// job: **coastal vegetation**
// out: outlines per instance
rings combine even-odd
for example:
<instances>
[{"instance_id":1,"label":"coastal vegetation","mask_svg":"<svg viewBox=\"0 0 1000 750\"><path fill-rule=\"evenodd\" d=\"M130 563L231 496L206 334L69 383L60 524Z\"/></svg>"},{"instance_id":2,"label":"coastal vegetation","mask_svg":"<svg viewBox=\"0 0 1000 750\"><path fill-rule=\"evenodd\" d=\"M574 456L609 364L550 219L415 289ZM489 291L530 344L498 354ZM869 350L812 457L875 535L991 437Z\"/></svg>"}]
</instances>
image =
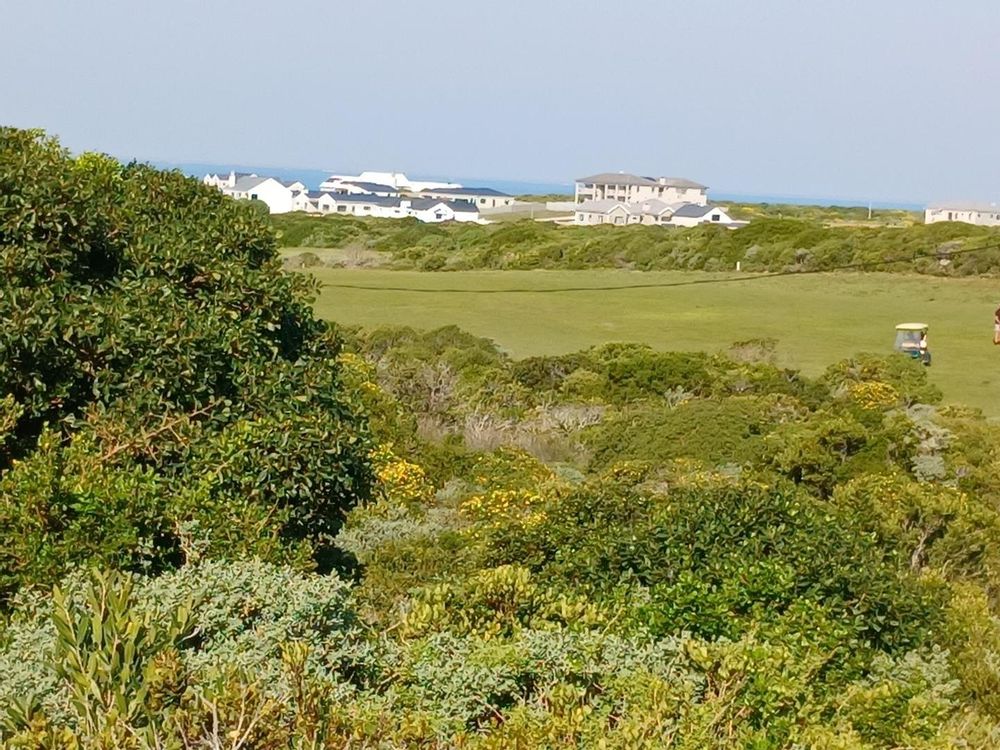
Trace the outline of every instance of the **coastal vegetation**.
<instances>
[{"instance_id":1,"label":"coastal vegetation","mask_svg":"<svg viewBox=\"0 0 1000 750\"><path fill-rule=\"evenodd\" d=\"M88 154L73 157L40 133L1 129L0 134L0 306L7 321L0 344L4 389L0 413L0 743L11 748L717 748L852 750L996 748L1000 733L1000 429L974 409L945 405L926 368L904 357L852 354L807 375L781 364L769 338L746 338L711 352L660 351L638 343L610 343L518 359L458 327L334 326L313 315L310 276L283 272L269 223L255 211L181 176Z\"/></svg>"},{"instance_id":2,"label":"coastal vegetation","mask_svg":"<svg viewBox=\"0 0 1000 750\"><path fill-rule=\"evenodd\" d=\"M449 225L427 224L412 220L387 221L350 217L283 214L272 218L279 245L286 250L293 265L323 264L318 249L345 249L377 253L380 264L393 269L435 270L501 270L618 268L644 271L661 270L727 271L739 266L747 272L820 271L843 267L948 276L1000 275L1000 230L957 223L918 224L906 226L831 224L814 218L777 218L767 213L740 230L704 225L688 229L653 226L565 226L527 219L490 225L466 223ZM333 262L337 265L351 264L341 256ZM959 251L980 247L985 249L963 253Z\"/></svg>"}]
</instances>

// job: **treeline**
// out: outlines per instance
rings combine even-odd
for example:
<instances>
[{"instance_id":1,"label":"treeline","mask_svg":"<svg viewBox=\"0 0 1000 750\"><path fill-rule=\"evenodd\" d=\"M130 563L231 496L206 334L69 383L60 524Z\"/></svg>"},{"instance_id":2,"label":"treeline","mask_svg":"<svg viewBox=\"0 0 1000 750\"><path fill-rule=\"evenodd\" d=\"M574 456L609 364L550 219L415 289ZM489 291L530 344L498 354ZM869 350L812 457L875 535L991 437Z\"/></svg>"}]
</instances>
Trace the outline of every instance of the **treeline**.
<instances>
[{"instance_id":1,"label":"treeline","mask_svg":"<svg viewBox=\"0 0 1000 750\"><path fill-rule=\"evenodd\" d=\"M726 354L660 352L635 344L611 344L567 355L511 360L492 343L457 330L333 329L312 318L302 277L282 274L267 224L257 213L187 179L91 155L72 157L40 133L0 129L0 304L3 312L0 501L0 743L10 748L592 748L993 748L1000 740L1000 431L974 411L944 406L921 365L905 358L858 355L813 378L776 366L772 341L738 341Z\"/></svg>"},{"instance_id":2,"label":"treeline","mask_svg":"<svg viewBox=\"0 0 1000 750\"><path fill-rule=\"evenodd\" d=\"M561 227L549 222L523 221L492 225L459 224L447 225L424 224L416 220L394 221L348 217L317 217L299 214L273 216L272 220L281 248L302 248L304 265L322 262L311 248L350 248L381 253L389 267L425 270L626 268L640 270L733 270L738 262L744 271L822 270L852 264L862 269L920 273L949 276L1000 274L1000 230L954 223L892 227L829 226L816 220L761 218L736 231L707 225L689 229L635 226ZM985 249L950 257L948 252L980 247Z\"/></svg>"}]
</instances>

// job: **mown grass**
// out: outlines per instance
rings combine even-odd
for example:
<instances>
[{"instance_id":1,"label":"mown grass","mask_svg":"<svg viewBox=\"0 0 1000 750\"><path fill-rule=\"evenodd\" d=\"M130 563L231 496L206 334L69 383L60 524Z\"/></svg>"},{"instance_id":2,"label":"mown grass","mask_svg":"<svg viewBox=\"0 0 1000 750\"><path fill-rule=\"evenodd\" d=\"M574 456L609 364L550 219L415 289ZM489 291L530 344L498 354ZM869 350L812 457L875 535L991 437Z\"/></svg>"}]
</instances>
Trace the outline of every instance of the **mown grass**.
<instances>
[{"instance_id":1,"label":"mown grass","mask_svg":"<svg viewBox=\"0 0 1000 750\"><path fill-rule=\"evenodd\" d=\"M455 324L475 334L492 338L515 357L568 352L610 341L644 342L663 350L721 351L735 341L758 337L775 338L780 363L814 374L833 362L861 351L890 352L896 323L910 320L929 323L934 362L930 376L945 392L946 400L978 407L991 416L1000 418L1000 346L992 345L992 315L1000 296L1000 285L994 280L973 278L949 279L897 274L821 274L743 282L658 288L538 292L528 290L686 282L725 276L701 273L604 271L477 271L440 273L319 268L311 270L324 285L315 306L319 316L344 323L367 325L391 324L427 328ZM335 283L376 288L375 290L335 287ZM451 293L446 289L460 289L478 293ZM401 288L429 290L424 292L393 290Z\"/></svg>"}]
</instances>

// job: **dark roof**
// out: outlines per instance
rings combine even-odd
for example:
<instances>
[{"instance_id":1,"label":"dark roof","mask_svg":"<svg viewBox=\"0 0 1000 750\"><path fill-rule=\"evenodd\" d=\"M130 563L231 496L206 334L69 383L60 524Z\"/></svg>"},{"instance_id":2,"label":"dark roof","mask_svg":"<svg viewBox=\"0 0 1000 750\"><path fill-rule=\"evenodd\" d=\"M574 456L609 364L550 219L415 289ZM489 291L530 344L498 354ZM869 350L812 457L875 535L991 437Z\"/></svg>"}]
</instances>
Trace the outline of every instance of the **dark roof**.
<instances>
[{"instance_id":1,"label":"dark roof","mask_svg":"<svg viewBox=\"0 0 1000 750\"><path fill-rule=\"evenodd\" d=\"M449 207L456 212L479 212L475 205L467 201L452 201L430 198L414 198L410 200L411 209L420 210L427 210L442 204Z\"/></svg>"},{"instance_id":2,"label":"dark roof","mask_svg":"<svg viewBox=\"0 0 1000 750\"><path fill-rule=\"evenodd\" d=\"M502 192L491 188L463 187L459 188L428 188L420 191L425 194L436 194L458 196L481 196L504 197L513 197L508 194Z\"/></svg>"},{"instance_id":3,"label":"dark roof","mask_svg":"<svg viewBox=\"0 0 1000 750\"><path fill-rule=\"evenodd\" d=\"M372 193L381 192L388 192L392 194L398 194L399 190L392 186L383 184L360 181L345 181L341 184L345 184L354 186Z\"/></svg>"},{"instance_id":4,"label":"dark roof","mask_svg":"<svg viewBox=\"0 0 1000 750\"><path fill-rule=\"evenodd\" d=\"M328 193L337 203L349 203L379 205L385 207L398 207L399 203L399 199L395 197L388 197L369 195L352 195L340 193Z\"/></svg>"},{"instance_id":5,"label":"dark roof","mask_svg":"<svg viewBox=\"0 0 1000 750\"><path fill-rule=\"evenodd\" d=\"M673 214L674 217L700 218L718 207L711 205L684 204L676 209Z\"/></svg>"}]
</instances>

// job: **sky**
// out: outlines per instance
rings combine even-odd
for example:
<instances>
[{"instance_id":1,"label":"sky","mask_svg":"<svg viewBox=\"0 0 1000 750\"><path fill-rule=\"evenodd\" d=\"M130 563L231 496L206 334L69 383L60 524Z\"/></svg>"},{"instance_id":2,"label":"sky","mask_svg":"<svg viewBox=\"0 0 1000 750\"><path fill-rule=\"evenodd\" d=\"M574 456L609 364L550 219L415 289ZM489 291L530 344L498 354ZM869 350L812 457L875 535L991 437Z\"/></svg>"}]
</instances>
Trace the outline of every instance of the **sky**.
<instances>
[{"instance_id":1,"label":"sky","mask_svg":"<svg viewBox=\"0 0 1000 750\"><path fill-rule=\"evenodd\" d=\"M600 170L689 177L728 193L907 201L958 199L1000 202L1000 3L995 0L535 0L377 0L278 3L271 0L32 0L4 1L0 21L0 124L44 128L73 150L96 150L138 160L266 165L347 171L374 169L433 175L566 183Z\"/></svg>"}]
</instances>

